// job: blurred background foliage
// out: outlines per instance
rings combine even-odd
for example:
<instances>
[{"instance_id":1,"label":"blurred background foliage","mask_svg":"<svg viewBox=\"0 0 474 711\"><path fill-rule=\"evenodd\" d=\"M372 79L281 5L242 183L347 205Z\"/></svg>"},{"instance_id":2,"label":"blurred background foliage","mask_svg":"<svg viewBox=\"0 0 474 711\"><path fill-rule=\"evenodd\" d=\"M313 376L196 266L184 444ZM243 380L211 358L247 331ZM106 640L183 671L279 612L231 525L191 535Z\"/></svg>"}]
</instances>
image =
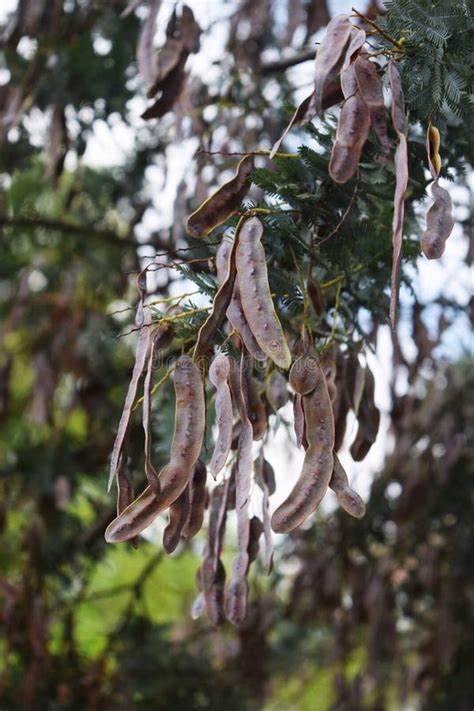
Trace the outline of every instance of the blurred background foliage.
<instances>
[{"instance_id":1,"label":"blurred background foliage","mask_svg":"<svg viewBox=\"0 0 474 711\"><path fill-rule=\"evenodd\" d=\"M274 572L267 578L260 563L253 571L250 616L239 628L214 629L190 618L202 538L167 559L153 540L130 546L106 546L102 535L116 508L106 491L107 463L131 369L133 338L117 337L131 328L136 272L152 257L158 266L152 292L159 299L189 287L194 261L185 276L171 269L179 249L194 245L184 234L183 221L236 161L222 156L213 161L196 149L229 152L271 146L286 124L285 104L295 103L296 70L311 58L318 33L336 8L321 0L190 3L203 30L200 53L190 53L184 84L173 79L169 110L147 123L138 117L147 108L146 85L137 70L136 47L148 12L160 4L117 0L24 0L3 16L0 100L0 421L0 490L1 710L165 709L345 711L415 709L471 711L474 701L472 662L474 655L473 424L474 370L465 346L452 349L456 358L439 357L439 346L453 324L466 324L466 301L439 296L434 321L424 317L434 303L419 303L415 296L403 308L410 349L394 348L387 461L370 486L366 517L359 523L339 511L319 513L314 524L278 542ZM465 159L472 147L472 126L453 115L444 128L443 151L459 186L466 183ZM156 467L165 462L173 415L170 391L165 388L157 399L153 423ZM367 339L375 349L386 298L359 285L358 309L365 298L373 318ZM414 140L411 158L415 177L412 213L424 196L421 137ZM140 422L133 420L129 451L140 482L141 443ZM158 17L156 44L161 47L173 5L165 2ZM361 2L356 7L374 19L382 4ZM327 261L342 259L336 240L328 248ZM460 230L469 238L472 220L463 213ZM302 160L293 170L308 171L309 152ZM379 229L392 218L380 208ZM257 182L263 188L268 177L261 170ZM203 246L193 256L210 256Z\"/></svg>"}]
</instances>

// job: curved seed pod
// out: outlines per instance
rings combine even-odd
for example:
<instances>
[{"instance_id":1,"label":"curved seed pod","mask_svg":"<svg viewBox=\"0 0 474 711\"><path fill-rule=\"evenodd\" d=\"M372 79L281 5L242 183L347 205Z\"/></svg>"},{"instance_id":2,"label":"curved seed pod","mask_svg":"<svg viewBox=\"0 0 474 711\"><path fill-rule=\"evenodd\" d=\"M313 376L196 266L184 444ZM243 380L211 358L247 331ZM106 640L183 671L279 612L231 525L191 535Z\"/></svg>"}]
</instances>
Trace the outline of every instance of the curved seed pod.
<instances>
[{"instance_id":1,"label":"curved seed pod","mask_svg":"<svg viewBox=\"0 0 474 711\"><path fill-rule=\"evenodd\" d=\"M186 522L183 528L182 534L187 540L191 540L198 532L202 526L206 501L206 485L207 473L206 466L199 458L194 466L189 488L189 514Z\"/></svg>"},{"instance_id":2,"label":"curved seed pod","mask_svg":"<svg viewBox=\"0 0 474 711\"><path fill-rule=\"evenodd\" d=\"M347 513L356 518L362 518L365 514L366 508L365 503L358 493L350 487L347 474L338 457L334 453L334 467L329 486L335 493L339 504Z\"/></svg>"},{"instance_id":3,"label":"curved seed pod","mask_svg":"<svg viewBox=\"0 0 474 711\"><path fill-rule=\"evenodd\" d=\"M285 130L280 138L273 145L269 158L272 159L278 151L282 142L295 124L301 122L306 116L309 107L313 99L314 91L309 96L305 98L295 110ZM322 107L323 111L341 102L344 98L341 90L339 77L337 77L325 86L323 90Z\"/></svg>"},{"instance_id":4,"label":"curved seed pod","mask_svg":"<svg viewBox=\"0 0 474 711\"><path fill-rule=\"evenodd\" d=\"M340 112L336 134L336 139L332 149L329 167L329 174L334 181L340 184L347 182L356 172L363 147L368 136L370 124L370 114L368 106L362 98L358 88L353 63L341 74L341 82L345 100Z\"/></svg>"},{"instance_id":5,"label":"curved seed pod","mask_svg":"<svg viewBox=\"0 0 474 711\"><path fill-rule=\"evenodd\" d=\"M254 168L254 156L248 155L240 161L235 175L215 192L187 219L186 232L194 238L201 238L206 236L217 226L225 222L241 203L250 186L249 177Z\"/></svg>"},{"instance_id":6,"label":"curved seed pod","mask_svg":"<svg viewBox=\"0 0 474 711\"><path fill-rule=\"evenodd\" d=\"M322 371L314 392L303 397L307 440L308 444L301 474L289 496L273 514L271 522L274 531L280 533L290 532L301 525L316 509L326 493L333 470L334 421L331 403L325 380Z\"/></svg>"},{"instance_id":7,"label":"curved seed pod","mask_svg":"<svg viewBox=\"0 0 474 711\"><path fill-rule=\"evenodd\" d=\"M259 346L269 358L273 360L278 367L287 370L291 364L291 355L280 323L274 308L269 285L264 249L261 240L263 233L263 225L254 217L245 221L240 231L240 237L236 252L237 282L239 287L242 305L246 319Z\"/></svg>"},{"instance_id":8,"label":"curved seed pod","mask_svg":"<svg viewBox=\"0 0 474 711\"><path fill-rule=\"evenodd\" d=\"M166 553L170 555L177 547L184 527L188 519L190 510L189 501L189 492L187 487L171 505L169 511L169 521L163 532L163 546Z\"/></svg>"},{"instance_id":9,"label":"curved seed pod","mask_svg":"<svg viewBox=\"0 0 474 711\"><path fill-rule=\"evenodd\" d=\"M449 193L439 185L436 179L431 186L431 190L434 200L427 213L426 218L427 229L423 233L421 237L421 247L424 254L428 259L433 259L438 258L443 254L445 247L445 242L450 235L454 226L454 222L452 214L452 202Z\"/></svg>"},{"instance_id":10,"label":"curved seed pod","mask_svg":"<svg viewBox=\"0 0 474 711\"><path fill-rule=\"evenodd\" d=\"M201 570L201 581L207 614L211 624L218 626L223 623L225 619L224 610L224 597L226 573L222 562L219 558L216 565L212 557L207 556L204 561Z\"/></svg>"},{"instance_id":11,"label":"curved seed pod","mask_svg":"<svg viewBox=\"0 0 474 711\"><path fill-rule=\"evenodd\" d=\"M266 356L259 346L248 324L242 307L238 285L235 283L229 305L227 309L227 317L231 325L243 340L245 346L251 355L257 360L266 360ZM216 253L216 262L217 280L220 285L225 281L228 271L229 258L232 247L232 242L228 237L224 237Z\"/></svg>"},{"instance_id":12,"label":"curved seed pod","mask_svg":"<svg viewBox=\"0 0 474 711\"><path fill-rule=\"evenodd\" d=\"M439 154L440 142L441 140L439 130L429 122L427 131L426 144L427 153L430 172L434 180L438 178L441 168L441 159Z\"/></svg>"},{"instance_id":13,"label":"curved seed pod","mask_svg":"<svg viewBox=\"0 0 474 711\"><path fill-rule=\"evenodd\" d=\"M303 397L300 393L295 393L293 401L294 427L297 447L300 448L304 444L306 450L307 444L305 433L305 427L303 405Z\"/></svg>"},{"instance_id":14,"label":"curved seed pod","mask_svg":"<svg viewBox=\"0 0 474 711\"><path fill-rule=\"evenodd\" d=\"M150 486L115 519L109 525L105 533L106 542L118 542L130 539L137 535L153 521L159 513L169 507L178 497L187 485L193 468L199 456L204 435L205 413L204 391L199 367L187 356L182 356L177 360L174 375L174 383L176 400L175 415L175 429L172 442L169 463L159 472L159 480L161 488L159 495L155 494Z\"/></svg>"},{"instance_id":15,"label":"curved seed pod","mask_svg":"<svg viewBox=\"0 0 474 711\"><path fill-rule=\"evenodd\" d=\"M322 117L323 111L322 102L325 86L338 75L345 57L345 52L351 38L351 33L353 28L348 15L339 15L331 20L327 26L325 35L316 53L314 69L314 92L304 119L308 122L316 114Z\"/></svg>"},{"instance_id":16,"label":"curved seed pod","mask_svg":"<svg viewBox=\"0 0 474 711\"><path fill-rule=\"evenodd\" d=\"M260 536L262 535L264 528L262 523L257 516L253 516L250 521L250 527L249 538L248 551L249 565L257 559L260 547L259 542Z\"/></svg>"},{"instance_id":17,"label":"curved seed pod","mask_svg":"<svg viewBox=\"0 0 474 711\"><path fill-rule=\"evenodd\" d=\"M233 418L232 402L228 381L230 370L230 363L228 358L225 354L221 353L216 356L211 365L209 372L209 377L216 390L215 400L216 420L218 431L218 435L214 450L210 464L210 471L215 480L217 475L223 468L230 452L232 440Z\"/></svg>"},{"instance_id":18,"label":"curved seed pod","mask_svg":"<svg viewBox=\"0 0 474 711\"><path fill-rule=\"evenodd\" d=\"M313 354L299 356L294 362L289 373L289 383L298 395L306 395L312 392L316 387L321 376L321 369L317 357Z\"/></svg>"},{"instance_id":19,"label":"curved seed pod","mask_svg":"<svg viewBox=\"0 0 474 711\"><path fill-rule=\"evenodd\" d=\"M267 399L273 409L276 411L285 406L288 401L289 397L287 386L287 382L284 376L279 371L273 371L270 375L266 385L266 393Z\"/></svg>"},{"instance_id":20,"label":"curved seed pod","mask_svg":"<svg viewBox=\"0 0 474 711\"><path fill-rule=\"evenodd\" d=\"M388 136L385 115L385 111L383 91L383 82L377 71L377 65L370 61L366 55L359 55L354 64L354 67L359 90L363 99L369 108L371 125L385 154L390 154L390 142Z\"/></svg>"},{"instance_id":21,"label":"curved seed pod","mask_svg":"<svg viewBox=\"0 0 474 711\"><path fill-rule=\"evenodd\" d=\"M400 281L403 233L404 211L404 198L408 183L407 125L405 113L405 104L400 75L395 64L391 60L388 65L388 73L392 96L392 105L391 110L392 122L398 137L398 142L394 158L395 166L396 184L394 200L394 213L392 223L392 240L393 250L391 280L390 317L392 328L395 328L398 314L398 297Z\"/></svg>"},{"instance_id":22,"label":"curved seed pod","mask_svg":"<svg viewBox=\"0 0 474 711\"><path fill-rule=\"evenodd\" d=\"M380 414L374 402L374 394L375 384L374 377L369 368L365 368L364 385L359 408L357 415L358 419L358 428L355 440L352 444L350 450L351 455L355 461L362 461L365 457L376 439L378 432L380 421Z\"/></svg>"}]
</instances>

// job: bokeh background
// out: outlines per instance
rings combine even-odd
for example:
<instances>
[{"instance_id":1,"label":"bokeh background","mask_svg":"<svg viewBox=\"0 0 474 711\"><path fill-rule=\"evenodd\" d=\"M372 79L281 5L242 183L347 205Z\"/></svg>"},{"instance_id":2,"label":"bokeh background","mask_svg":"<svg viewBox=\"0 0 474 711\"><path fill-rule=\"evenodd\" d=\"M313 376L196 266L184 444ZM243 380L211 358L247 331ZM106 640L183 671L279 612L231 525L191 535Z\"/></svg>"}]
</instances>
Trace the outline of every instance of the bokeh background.
<instances>
[{"instance_id":1,"label":"bokeh background","mask_svg":"<svg viewBox=\"0 0 474 711\"><path fill-rule=\"evenodd\" d=\"M295 0L188 0L202 31L181 75L175 76L156 118L148 122L139 117L150 104L143 75L144 45L162 47L175 3L110 0L4 0L0 9L2 54L0 58L0 524L3 532L0 553L0 709L11 710L177 709L300 711L471 710L474 705L474 556L473 515L474 387L469 270L471 257L470 170L454 173L449 188L455 204L456 227L443 258L436 265L420 259L403 285L399 352L393 352L388 326L378 327L368 361L376 377L376 398L384 424L368 459L356 465L344 451L342 459L368 505L363 521L349 520L330 497L309 527L276 540L274 572L268 577L258 561L252 573L250 610L245 624L212 629L206 620L190 618L204 534L166 558L160 546L161 519L137 546L106 546L102 533L114 514L115 502L106 490L108 460L133 360L134 336L120 337L132 327L136 272L153 261L152 292L158 299L190 290L186 272L173 270L174 250L187 245L183 219L229 174L235 162L215 164L196 150L236 151L270 147L286 124L285 104L295 104L309 91L314 46L332 15L350 10L351 3ZM268 454L283 488L291 486L301 461L288 432L281 430ZM154 411L155 462L165 462L172 429L173 408L170 391ZM452 153L466 157L472 148L472 125L460 119L449 127ZM142 437L139 420L133 422L130 452L140 482ZM382 4L359 1L353 6L375 18ZM158 12L150 38L143 35L147 16ZM287 146L298 146L297 131ZM196 294L198 307L207 298Z\"/></svg>"}]
</instances>

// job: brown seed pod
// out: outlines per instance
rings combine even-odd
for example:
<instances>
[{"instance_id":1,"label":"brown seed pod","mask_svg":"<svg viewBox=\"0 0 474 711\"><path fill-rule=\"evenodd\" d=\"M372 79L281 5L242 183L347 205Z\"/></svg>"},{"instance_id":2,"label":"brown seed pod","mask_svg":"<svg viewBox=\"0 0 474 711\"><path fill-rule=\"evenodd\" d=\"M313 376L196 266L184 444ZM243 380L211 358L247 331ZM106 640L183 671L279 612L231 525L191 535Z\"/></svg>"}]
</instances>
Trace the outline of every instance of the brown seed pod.
<instances>
[{"instance_id":1,"label":"brown seed pod","mask_svg":"<svg viewBox=\"0 0 474 711\"><path fill-rule=\"evenodd\" d=\"M315 390L311 394L303 396L306 435L308 442L302 472L292 491L288 497L273 514L271 523L274 531L280 533L290 532L299 526L315 511L325 494L333 471L334 423L332 407L324 375L321 370Z\"/></svg>"},{"instance_id":2,"label":"brown seed pod","mask_svg":"<svg viewBox=\"0 0 474 711\"><path fill-rule=\"evenodd\" d=\"M294 427L296 439L296 444L299 449L303 444L306 450L307 444L305 433L305 426L303 406L303 394L295 393L293 400Z\"/></svg>"},{"instance_id":3,"label":"brown seed pod","mask_svg":"<svg viewBox=\"0 0 474 711\"><path fill-rule=\"evenodd\" d=\"M157 497L150 486L115 519L109 525L105 533L106 541L111 543L127 540L137 535L153 521L159 513L169 507L178 497L187 485L192 471L201 450L204 433L205 417L204 391L199 367L187 356L182 356L177 360L174 375L174 383L176 400L175 417L175 429L170 454L170 462L159 472L160 492Z\"/></svg>"},{"instance_id":4,"label":"brown seed pod","mask_svg":"<svg viewBox=\"0 0 474 711\"><path fill-rule=\"evenodd\" d=\"M307 283L307 292L315 313L318 317L326 313L326 304L323 293L321 289L319 284L310 276Z\"/></svg>"},{"instance_id":5,"label":"brown seed pod","mask_svg":"<svg viewBox=\"0 0 474 711\"><path fill-rule=\"evenodd\" d=\"M264 457L262 448L259 456L255 463L256 479L257 484L259 485L263 492L262 509L263 529L265 544L265 552L264 561L268 573L271 572L273 560L273 541L269 503L270 496L275 492L276 487L275 476L273 468Z\"/></svg>"},{"instance_id":6,"label":"brown seed pod","mask_svg":"<svg viewBox=\"0 0 474 711\"><path fill-rule=\"evenodd\" d=\"M239 287L242 305L246 319L258 344L263 351L279 367L286 370L291 366L291 355L280 323L274 308L269 285L264 249L261 240L263 233L263 225L257 218L253 217L245 221L240 231L240 237L236 252L237 282Z\"/></svg>"},{"instance_id":7,"label":"brown seed pod","mask_svg":"<svg viewBox=\"0 0 474 711\"><path fill-rule=\"evenodd\" d=\"M321 376L321 370L318 359L315 354L305 354L295 359L289 373L289 383L298 395L306 395L312 392L316 387Z\"/></svg>"},{"instance_id":8,"label":"brown seed pod","mask_svg":"<svg viewBox=\"0 0 474 711\"><path fill-rule=\"evenodd\" d=\"M390 142L388 136L385 115L385 111L383 91L383 82L377 70L377 65L369 60L366 54L360 54L356 60L354 66L358 87L362 97L369 109L371 125L385 154L390 154Z\"/></svg>"},{"instance_id":9,"label":"brown seed pod","mask_svg":"<svg viewBox=\"0 0 474 711\"><path fill-rule=\"evenodd\" d=\"M228 457L231 448L233 424L233 415L231 395L228 383L230 371L230 362L228 357L224 353L219 353L215 358L212 363L209 370L209 377L216 390L215 400L216 422L218 429L218 434L214 450L210 464L210 469L211 475L215 478L224 467Z\"/></svg>"},{"instance_id":10,"label":"brown seed pod","mask_svg":"<svg viewBox=\"0 0 474 711\"><path fill-rule=\"evenodd\" d=\"M366 40L366 32L362 29L353 27L351 34L351 39L347 49L345 55L344 61L342 65L341 71L343 71L350 65L354 58L358 56Z\"/></svg>"},{"instance_id":11,"label":"brown seed pod","mask_svg":"<svg viewBox=\"0 0 474 711\"><path fill-rule=\"evenodd\" d=\"M198 532L202 526L206 501L206 487L207 473L206 466L199 458L194 466L192 476L189 485L189 513L188 518L183 528L182 534L187 540L191 540Z\"/></svg>"},{"instance_id":12,"label":"brown seed pod","mask_svg":"<svg viewBox=\"0 0 474 711\"><path fill-rule=\"evenodd\" d=\"M357 492L350 487L347 474L337 455L334 453L334 466L332 475L328 486L333 490L336 495L339 504L347 513L356 518L363 518L366 508L363 500Z\"/></svg>"},{"instance_id":13,"label":"brown seed pod","mask_svg":"<svg viewBox=\"0 0 474 711\"><path fill-rule=\"evenodd\" d=\"M362 461L365 457L376 439L378 432L380 421L380 414L375 404L374 399L375 382L374 377L369 368L365 368L363 390L357 415L358 421L358 428L356 436L351 446L350 451L351 455L355 461Z\"/></svg>"},{"instance_id":14,"label":"brown seed pod","mask_svg":"<svg viewBox=\"0 0 474 711\"><path fill-rule=\"evenodd\" d=\"M267 430L267 417L264 404L260 394L258 382L251 373L250 364L246 362L243 373L242 389L246 405L247 415L252 427L253 439L257 441L261 440L264 436Z\"/></svg>"},{"instance_id":15,"label":"brown seed pod","mask_svg":"<svg viewBox=\"0 0 474 711\"><path fill-rule=\"evenodd\" d=\"M392 224L392 237L393 251L391 280L390 317L392 328L395 328L398 314L398 296L399 290L402 252L404 209L404 198L408 183L407 123L405 113L405 104L400 75L394 62L390 61L388 65L388 73L392 96L392 105L391 110L392 122L398 137L398 142L394 158L395 166L396 184L394 200L394 212Z\"/></svg>"},{"instance_id":16,"label":"brown seed pod","mask_svg":"<svg viewBox=\"0 0 474 711\"><path fill-rule=\"evenodd\" d=\"M163 532L163 546L166 553L170 555L177 547L184 527L189 516L190 510L189 491L187 486L180 495L171 505L169 511L169 521Z\"/></svg>"},{"instance_id":17,"label":"brown seed pod","mask_svg":"<svg viewBox=\"0 0 474 711\"><path fill-rule=\"evenodd\" d=\"M242 307L238 285L235 282L231 299L227 311L227 317L232 327L239 335L242 339L246 348L253 357L258 360L266 360L266 356L259 346L248 324ZM220 285L225 281L228 271L229 258L232 246L232 242L228 237L224 237L216 253L216 260L217 280Z\"/></svg>"},{"instance_id":18,"label":"brown seed pod","mask_svg":"<svg viewBox=\"0 0 474 711\"><path fill-rule=\"evenodd\" d=\"M266 383L266 397L272 408L276 411L285 406L288 401L289 397L286 378L279 372L277 371L272 371Z\"/></svg>"},{"instance_id":19,"label":"brown seed pod","mask_svg":"<svg viewBox=\"0 0 474 711\"><path fill-rule=\"evenodd\" d=\"M441 140L439 131L430 121L428 125L426 141L426 147L430 172L434 181L438 178L441 168L441 160L439 152L440 144Z\"/></svg>"},{"instance_id":20,"label":"brown seed pod","mask_svg":"<svg viewBox=\"0 0 474 711\"><path fill-rule=\"evenodd\" d=\"M363 147L368 136L370 124L370 114L368 106L362 98L356 80L354 65L350 64L341 75L341 83L345 101L340 112L336 134L336 138L332 151L329 166L329 174L334 181L341 184L345 183L353 176L357 169Z\"/></svg>"},{"instance_id":21,"label":"brown seed pod","mask_svg":"<svg viewBox=\"0 0 474 711\"><path fill-rule=\"evenodd\" d=\"M186 232L194 238L201 238L206 236L217 226L225 222L241 203L250 186L249 177L254 168L254 156L248 155L240 161L235 175L215 192L187 219Z\"/></svg>"},{"instance_id":22,"label":"brown seed pod","mask_svg":"<svg viewBox=\"0 0 474 711\"><path fill-rule=\"evenodd\" d=\"M428 259L435 259L441 257L445 248L445 243L451 233L454 226L454 220L452 214L452 202L449 193L439 185L436 179L431 186L431 190L434 200L427 213L426 218L426 223L427 227L421 237L421 247L424 254Z\"/></svg>"},{"instance_id":23,"label":"brown seed pod","mask_svg":"<svg viewBox=\"0 0 474 711\"><path fill-rule=\"evenodd\" d=\"M327 26L326 32L316 53L314 69L314 91L305 116L305 122L310 120L316 115L323 116L322 104L325 86L338 75L344 61L346 49L351 39L351 33L353 28L348 15L339 15L331 20Z\"/></svg>"}]
</instances>

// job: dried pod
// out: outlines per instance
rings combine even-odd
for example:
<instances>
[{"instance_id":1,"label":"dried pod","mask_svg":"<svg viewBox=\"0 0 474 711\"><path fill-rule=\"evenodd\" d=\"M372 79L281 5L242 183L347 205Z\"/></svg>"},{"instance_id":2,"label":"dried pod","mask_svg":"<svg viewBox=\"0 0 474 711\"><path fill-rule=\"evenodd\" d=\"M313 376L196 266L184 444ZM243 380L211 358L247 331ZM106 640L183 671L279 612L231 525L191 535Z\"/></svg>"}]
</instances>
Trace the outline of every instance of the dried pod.
<instances>
[{"instance_id":1,"label":"dried pod","mask_svg":"<svg viewBox=\"0 0 474 711\"><path fill-rule=\"evenodd\" d=\"M259 346L254 336L246 319L241 302L239 289L237 283L235 283L229 305L227 309L227 317L232 327L241 337L246 348L253 357L258 360L266 360L266 356ZM229 259L232 246L232 242L228 237L224 237L216 253L216 260L217 280L220 285L227 278Z\"/></svg>"},{"instance_id":2,"label":"dried pod","mask_svg":"<svg viewBox=\"0 0 474 711\"><path fill-rule=\"evenodd\" d=\"M331 20L327 26L326 32L316 53L314 69L314 91L304 118L307 122L316 115L323 116L323 100L324 90L328 83L338 75L344 61L346 49L351 39L351 33L353 28L348 15L339 15Z\"/></svg>"},{"instance_id":3,"label":"dried pod","mask_svg":"<svg viewBox=\"0 0 474 711\"><path fill-rule=\"evenodd\" d=\"M279 372L273 370L268 379L266 386L266 397L272 408L276 411L285 406L288 401L289 397L286 378Z\"/></svg>"},{"instance_id":4,"label":"dried pod","mask_svg":"<svg viewBox=\"0 0 474 711\"><path fill-rule=\"evenodd\" d=\"M363 518L366 508L363 500L357 492L350 487L347 474L338 457L334 453L334 467L329 486L335 493L339 504L347 513L356 518Z\"/></svg>"},{"instance_id":5,"label":"dried pod","mask_svg":"<svg viewBox=\"0 0 474 711\"><path fill-rule=\"evenodd\" d=\"M190 216L187 221L186 228L187 233L195 238L201 238L206 236L217 226L225 222L242 202L250 186L249 177L254 168L254 157L249 155L244 157L239 164L235 175L215 192L194 212Z\"/></svg>"},{"instance_id":6,"label":"dried pod","mask_svg":"<svg viewBox=\"0 0 474 711\"><path fill-rule=\"evenodd\" d=\"M206 501L206 485L207 473L206 466L199 458L194 466L192 476L189 485L189 513L188 518L183 528L182 535L188 540L192 539L198 532L202 526Z\"/></svg>"},{"instance_id":7,"label":"dried pod","mask_svg":"<svg viewBox=\"0 0 474 711\"><path fill-rule=\"evenodd\" d=\"M273 538L272 534L269 501L270 497L275 491L276 486L274 470L268 461L264 459L262 447L259 456L255 463L256 477L256 481L263 492L262 506L263 528L265 543L265 555L264 559L267 572L271 572L273 560Z\"/></svg>"},{"instance_id":8,"label":"dried pod","mask_svg":"<svg viewBox=\"0 0 474 711\"><path fill-rule=\"evenodd\" d=\"M263 224L254 217L245 221L240 231L240 237L236 252L237 279L243 308L246 319L259 346L264 352L279 367L286 370L291 366L291 355L280 323L274 308L269 285L264 249L261 240L263 233Z\"/></svg>"},{"instance_id":9,"label":"dried pod","mask_svg":"<svg viewBox=\"0 0 474 711\"><path fill-rule=\"evenodd\" d=\"M366 32L357 26L357 28L353 27L351 34L351 39L347 49L345 55L344 61L342 65L341 71L343 71L350 65L354 58L358 55L364 44L366 40Z\"/></svg>"},{"instance_id":10,"label":"dried pod","mask_svg":"<svg viewBox=\"0 0 474 711\"><path fill-rule=\"evenodd\" d=\"M252 427L253 437L255 441L261 440L264 436L267 430L267 418L264 404L260 394L259 385L257 381L250 372L250 368L248 362L244 366L242 388L246 404L247 414L249 420Z\"/></svg>"},{"instance_id":11,"label":"dried pod","mask_svg":"<svg viewBox=\"0 0 474 711\"><path fill-rule=\"evenodd\" d=\"M169 511L169 521L163 532L163 545L165 552L169 554L173 552L178 545L184 527L189 517L190 510L189 493L188 486L171 505Z\"/></svg>"},{"instance_id":12,"label":"dried pod","mask_svg":"<svg viewBox=\"0 0 474 711\"><path fill-rule=\"evenodd\" d=\"M395 328L398 314L398 297L400 281L403 233L404 211L404 198L408 183L407 123L405 113L405 104L400 75L394 62L390 61L388 65L389 80L392 94L392 122L398 137L398 142L394 158L395 166L396 184L394 200L394 212L392 224L392 240L393 250L391 280L390 317L392 328Z\"/></svg>"},{"instance_id":13,"label":"dried pod","mask_svg":"<svg viewBox=\"0 0 474 711\"><path fill-rule=\"evenodd\" d=\"M228 383L230 368L229 358L224 353L219 353L213 361L209 370L209 377L216 390L215 400L216 422L218 430L218 434L214 450L210 464L210 469L211 475L215 478L225 465L231 448L233 424L233 415L231 395Z\"/></svg>"},{"instance_id":14,"label":"dried pod","mask_svg":"<svg viewBox=\"0 0 474 711\"><path fill-rule=\"evenodd\" d=\"M363 99L369 108L371 125L385 154L390 154L390 142L388 136L385 115L385 111L383 91L383 82L377 70L377 65L370 61L366 55L363 54L358 56L354 64L355 72L360 93Z\"/></svg>"},{"instance_id":15,"label":"dried pod","mask_svg":"<svg viewBox=\"0 0 474 711\"><path fill-rule=\"evenodd\" d=\"M323 293L321 289L319 284L310 276L307 283L307 292L315 313L318 317L326 313L326 304Z\"/></svg>"},{"instance_id":16,"label":"dried pod","mask_svg":"<svg viewBox=\"0 0 474 711\"><path fill-rule=\"evenodd\" d=\"M312 392L316 387L321 376L321 369L316 355L312 354L307 354L299 357L294 361L289 373L289 383L298 395L306 395Z\"/></svg>"},{"instance_id":17,"label":"dried pod","mask_svg":"<svg viewBox=\"0 0 474 711\"><path fill-rule=\"evenodd\" d=\"M366 368L364 374L364 386L357 415L358 419L358 428L356 436L350 448L351 455L355 461L362 461L365 457L376 439L378 432L380 421L380 414L375 404L374 399L375 382L374 377L369 368Z\"/></svg>"},{"instance_id":18,"label":"dried pod","mask_svg":"<svg viewBox=\"0 0 474 711\"><path fill-rule=\"evenodd\" d=\"M441 257L445 248L445 242L450 235L454 226L454 222L452 214L452 202L449 193L439 185L436 179L431 186L431 190L434 200L427 213L426 218L427 229L423 233L421 237L421 247L424 254L428 259L435 259Z\"/></svg>"},{"instance_id":19,"label":"dried pod","mask_svg":"<svg viewBox=\"0 0 474 711\"><path fill-rule=\"evenodd\" d=\"M220 559L215 562L212 556L207 556L204 560L200 572L201 583L207 614L210 622L214 625L219 625L223 623L225 619L224 610L224 602L225 582L226 576L225 569Z\"/></svg>"},{"instance_id":20,"label":"dried pod","mask_svg":"<svg viewBox=\"0 0 474 711\"><path fill-rule=\"evenodd\" d=\"M331 401L333 403L336 396L337 387L336 389L335 381L337 372L337 363L338 351L337 346L333 345L323 355L320 360L320 366L326 381Z\"/></svg>"},{"instance_id":21,"label":"dried pod","mask_svg":"<svg viewBox=\"0 0 474 711\"><path fill-rule=\"evenodd\" d=\"M293 400L294 429L295 430L296 442L297 447L300 448L304 444L306 450L307 444L305 433L305 427L303 405L303 394L295 393Z\"/></svg>"},{"instance_id":22,"label":"dried pod","mask_svg":"<svg viewBox=\"0 0 474 711\"><path fill-rule=\"evenodd\" d=\"M341 83L345 101L340 112L336 134L336 138L332 151L329 166L329 174L334 181L341 184L347 182L357 170L362 150L368 135L370 124L370 113L367 105L361 95L357 83L354 66L350 64L341 74Z\"/></svg>"},{"instance_id":23,"label":"dried pod","mask_svg":"<svg viewBox=\"0 0 474 711\"><path fill-rule=\"evenodd\" d=\"M288 497L273 514L271 523L274 531L280 533L290 532L301 525L316 509L326 493L333 470L334 422L332 407L324 375L321 370L315 390L310 394L303 397L306 436L308 443L301 474L292 491Z\"/></svg>"},{"instance_id":24,"label":"dried pod","mask_svg":"<svg viewBox=\"0 0 474 711\"><path fill-rule=\"evenodd\" d=\"M172 442L169 463L159 472L160 494L156 496L150 486L115 519L109 525L105 534L107 542L118 542L130 539L137 535L153 521L159 513L169 507L178 497L187 485L201 449L204 434L205 414L204 391L199 367L187 356L182 356L177 360L174 375L174 383L176 400L175 415L175 429Z\"/></svg>"},{"instance_id":25,"label":"dried pod","mask_svg":"<svg viewBox=\"0 0 474 711\"><path fill-rule=\"evenodd\" d=\"M429 122L427 131L426 144L427 153L430 172L434 180L438 178L441 168L441 160L439 152L441 139L439 130Z\"/></svg>"}]
</instances>

